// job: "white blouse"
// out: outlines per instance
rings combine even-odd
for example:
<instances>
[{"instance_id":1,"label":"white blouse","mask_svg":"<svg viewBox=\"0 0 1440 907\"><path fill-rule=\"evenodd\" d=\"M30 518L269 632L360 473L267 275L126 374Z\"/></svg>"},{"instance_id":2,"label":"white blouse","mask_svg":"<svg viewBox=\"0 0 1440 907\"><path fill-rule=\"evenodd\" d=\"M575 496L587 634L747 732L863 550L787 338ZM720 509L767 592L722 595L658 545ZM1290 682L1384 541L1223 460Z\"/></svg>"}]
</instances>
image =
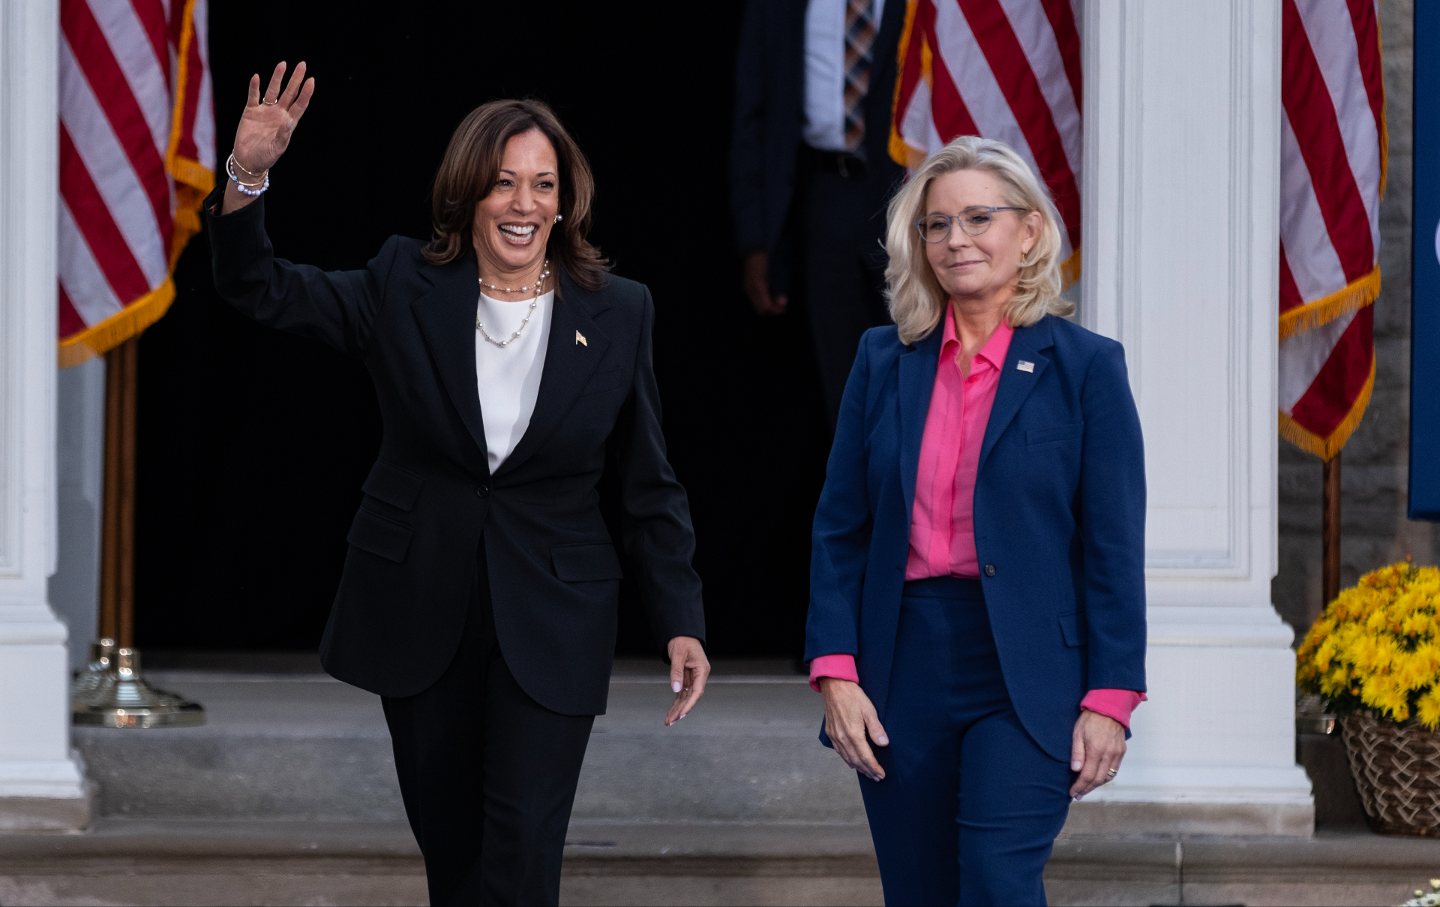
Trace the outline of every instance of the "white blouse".
<instances>
[{"instance_id":1,"label":"white blouse","mask_svg":"<svg viewBox=\"0 0 1440 907\"><path fill-rule=\"evenodd\" d=\"M483 337L479 326L475 330L476 377L483 418L489 468L494 473L515 448L528 426L533 413L543 372L555 293L551 290L541 295L519 337L500 347ZM506 340L517 330L530 312L531 300L511 302L498 300L481 293L477 307L477 320L483 325L485 334L497 341Z\"/></svg>"}]
</instances>

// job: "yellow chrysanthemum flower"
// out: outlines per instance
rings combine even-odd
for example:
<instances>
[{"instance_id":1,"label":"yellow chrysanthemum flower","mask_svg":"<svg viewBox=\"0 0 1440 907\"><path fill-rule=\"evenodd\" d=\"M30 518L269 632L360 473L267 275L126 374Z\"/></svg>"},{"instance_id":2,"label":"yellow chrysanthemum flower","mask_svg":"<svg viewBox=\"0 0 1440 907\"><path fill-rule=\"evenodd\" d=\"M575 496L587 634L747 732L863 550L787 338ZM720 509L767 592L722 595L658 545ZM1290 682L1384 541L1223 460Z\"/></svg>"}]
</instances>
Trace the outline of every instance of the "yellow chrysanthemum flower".
<instances>
[{"instance_id":1,"label":"yellow chrysanthemum flower","mask_svg":"<svg viewBox=\"0 0 1440 907\"><path fill-rule=\"evenodd\" d=\"M1440 567L1415 567L1408 559L1369 572L1331 601L1306 634L1297 650L1297 683L1301 689L1320 695L1338 712L1365 711L1399 723L1414 717L1431 729L1440 729Z\"/></svg>"}]
</instances>

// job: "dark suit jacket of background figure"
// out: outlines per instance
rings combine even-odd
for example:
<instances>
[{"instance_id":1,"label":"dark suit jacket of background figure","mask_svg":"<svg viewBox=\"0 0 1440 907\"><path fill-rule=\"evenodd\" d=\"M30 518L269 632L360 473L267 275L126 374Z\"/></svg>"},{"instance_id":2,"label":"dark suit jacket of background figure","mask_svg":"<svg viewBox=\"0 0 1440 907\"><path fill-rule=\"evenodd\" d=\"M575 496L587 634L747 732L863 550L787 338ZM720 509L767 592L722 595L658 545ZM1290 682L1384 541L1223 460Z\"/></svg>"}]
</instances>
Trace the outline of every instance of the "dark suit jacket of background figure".
<instances>
[{"instance_id":1,"label":"dark suit jacket of background figure","mask_svg":"<svg viewBox=\"0 0 1440 907\"><path fill-rule=\"evenodd\" d=\"M804 61L806 0L748 0L742 20L735 84L735 105L730 161L731 208L737 248L742 255L759 250L770 254L772 290L789 292L794 249L792 210L797 201L803 143L805 72ZM882 238L884 207L890 189L901 180L904 170L890 158L888 149L896 73L896 55L904 21L905 0L886 0L873 46L874 55L865 105L865 136L862 148L867 165L865 182L875 201L875 241ZM852 225L835 225L849 235L855 232Z\"/></svg>"},{"instance_id":2,"label":"dark suit jacket of background figure","mask_svg":"<svg viewBox=\"0 0 1440 907\"><path fill-rule=\"evenodd\" d=\"M982 443L974 496L974 528L982 588L1008 693L1025 730L1054 758L1068 762L1079 703L1089 689L1143 690L1146 631L1144 572L1145 483L1141 431L1120 344L1052 315L1031 326L1015 329ZM815 522L806 659L833 653L855 653L860 681L883 723L902 594L921 440L936 372L942 331L938 328L912 346L901 344L894 326L871 329L863 338L846 392Z\"/></svg>"},{"instance_id":3,"label":"dark suit jacket of background figure","mask_svg":"<svg viewBox=\"0 0 1440 907\"><path fill-rule=\"evenodd\" d=\"M621 564L602 513L597 485L603 469L617 472L624 547L656 637L705 636L700 581L692 567L693 541L686 498L667 461L651 359L653 304L646 286L612 275L601 291L584 290L560 270L543 373L531 422L513 453L491 475L476 381L475 316L478 291L474 250L442 267L423 261L420 241L392 236L363 270L328 272L275 258L265 230L263 198L236 213L208 219L216 284L222 297L263 324L311 337L358 357L371 375L383 424L381 445L348 536L348 556L321 644L322 664L336 678L387 697L405 697L425 690L444 672L459 644L472 597L479 544L484 545L496 631L505 662L526 694L550 710L575 715L604 713L614 652ZM219 204L219 190L206 201L206 211Z\"/></svg>"}]
</instances>

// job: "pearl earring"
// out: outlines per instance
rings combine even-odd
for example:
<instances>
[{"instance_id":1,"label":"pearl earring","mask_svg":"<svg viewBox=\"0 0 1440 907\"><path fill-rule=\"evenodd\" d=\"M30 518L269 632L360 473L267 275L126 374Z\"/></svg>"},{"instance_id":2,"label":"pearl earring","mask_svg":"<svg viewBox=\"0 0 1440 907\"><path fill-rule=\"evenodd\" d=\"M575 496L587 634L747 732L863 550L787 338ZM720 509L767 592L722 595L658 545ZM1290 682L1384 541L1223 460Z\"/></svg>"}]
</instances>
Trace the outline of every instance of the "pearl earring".
<instances>
[{"instance_id":1,"label":"pearl earring","mask_svg":"<svg viewBox=\"0 0 1440 907\"><path fill-rule=\"evenodd\" d=\"M558 224L559 222L563 220L563 215L557 214L554 219L554 222Z\"/></svg>"}]
</instances>

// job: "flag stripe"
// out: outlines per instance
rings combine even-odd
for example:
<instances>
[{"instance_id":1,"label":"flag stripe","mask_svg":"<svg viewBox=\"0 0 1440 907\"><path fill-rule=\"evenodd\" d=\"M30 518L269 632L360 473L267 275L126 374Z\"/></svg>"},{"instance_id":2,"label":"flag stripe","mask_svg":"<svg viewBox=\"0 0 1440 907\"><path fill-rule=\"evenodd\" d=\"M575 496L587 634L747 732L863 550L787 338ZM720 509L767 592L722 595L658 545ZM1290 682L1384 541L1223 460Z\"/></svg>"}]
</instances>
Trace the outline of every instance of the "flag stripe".
<instances>
[{"instance_id":1,"label":"flag stripe","mask_svg":"<svg viewBox=\"0 0 1440 907\"><path fill-rule=\"evenodd\" d=\"M1370 374L1373 355L1373 308L1368 307L1355 313L1349 325L1337 342L1333 351L1317 374L1312 385L1296 404L1291 413L1291 417L1318 435L1329 437L1351 414L1351 405L1365 385Z\"/></svg>"},{"instance_id":2,"label":"flag stripe","mask_svg":"<svg viewBox=\"0 0 1440 907\"><path fill-rule=\"evenodd\" d=\"M1074 0L910 0L896 91L891 149L896 160L910 167L958 135L975 135L1008 143L1043 181L1058 211L1062 244L1061 253L1067 281L1079 273L1075 253L1080 241L1081 94L1080 41Z\"/></svg>"},{"instance_id":3,"label":"flag stripe","mask_svg":"<svg viewBox=\"0 0 1440 907\"><path fill-rule=\"evenodd\" d=\"M1328 460L1340 451L1362 418L1374 386L1373 302L1379 293L1381 276L1378 261L1380 196L1384 186L1387 153L1381 60L1374 0L1282 0L1281 143L1278 393L1280 435L1309 452Z\"/></svg>"},{"instance_id":4,"label":"flag stripe","mask_svg":"<svg viewBox=\"0 0 1440 907\"><path fill-rule=\"evenodd\" d=\"M129 249L124 236L102 200L100 191L77 151L69 130L62 125L59 132L59 168L62 183L65 187L62 197L73 213L81 235L94 256L110 287L122 298L143 294L149 290L151 283Z\"/></svg>"},{"instance_id":5,"label":"flag stripe","mask_svg":"<svg viewBox=\"0 0 1440 907\"><path fill-rule=\"evenodd\" d=\"M1300 306L1303 302L1288 262L1288 256L1283 245L1279 256L1280 306L1282 312Z\"/></svg>"},{"instance_id":6,"label":"flag stripe","mask_svg":"<svg viewBox=\"0 0 1440 907\"><path fill-rule=\"evenodd\" d=\"M121 311L124 307L91 251L68 205L61 203L58 207L58 251L67 265L59 276L60 287L67 292L71 307L85 324L99 323Z\"/></svg>"},{"instance_id":7,"label":"flag stripe","mask_svg":"<svg viewBox=\"0 0 1440 907\"><path fill-rule=\"evenodd\" d=\"M1079 193L1069 162L1063 155L1063 144L1034 72L1026 63L1024 53L1002 8L989 0L959 0L960 9L966 18L1025 139L1042 179L1049 185L1059 212L1072 237L1072 245L1078 245Z\"/></svg>"},{"instance_id":8,"label":"flag stripe","mask_svg":"<svg viewBox=\"0 0 1440 907\"><path fill-rule=\"evenodd\" d=\"M1079 109L1069 82L1055 31L1049 20L1035 6L1035 0L1003 0L1005 12L1038 89L1042 95L1058 140L1057 146L1065 156L1064 170L1068 173L1078 173L1082 153Z\"/></svg>"},{"instance_id":9,"label":"flag stripe","mask_svg":"<svg viewBox=\"0 0 1440 907\"><path fill-rule=\"evenodd\" d=\"M1053 31L1060 60L1063 66L1069 87L1069 95L1078 114L1082 109L1083 101L1080 36L1076 23L1074 10L1068 0L1042 0L1045 14ZM1078 165L1079 156L1072 160Z\"/></svg>"},{"instance_id":10,"label":"flag stripe","mask_svg":"<svg viewBox=\"0 0 1440 907\"><path fill-rule=\"evenodd\" d=\"M1378 0L1349 0L1348 4L1357 52L1358 66L1375 123L1384 123L1384 99L1383 76L1379 46ZM1377 49L1375 53L1366 52L1367 47Z\"/></svg>"},{"instance_id":11,"label":"flag stripe","mask_svg":"<svg viewBox=\"0 0 1440 907\"><path fill-rule=\"evenodd\" d=\"M65 26L65 43L71 50L68 61L77 68L88 91L94 95L101 122L107 123L144 189L157 221L164 223L169 217L170 201L165 186L164 162L147 126L145 117L120 67L87 7L82 3L62 4L62 19L75 20ZM81 127L76 131L82 143L88 143L93 136L105 130ZM80 126L66 108L62 107L62 118Z\"/></svg>"},{"instance_id":12,"label":"flag stripe","mask_svg":"<svg viewBox=\"0 0 1440 907\"><path fill-rule=\"evenodd\" d=\"M209 0L60 0L59 109L58 317L60 365L72 365L130 339L163 314L175 294L169 270L186 240L199 228L197 205L214 183L214 129L205 38Z\"/></svg>"},{"instance_id":13,"label":"flag stripe","mask_svg":"<svg viewBox=\"0 0 1440 907\"><path fill-rule=\"evenodd\" d=\"M166 245L170 237L169 191L162 188L167 204L157 217L146 191L116 135L104 125L104 114L86 79L66 77L75 71L65 64L71 60L68 42L62 42L61 124L70 133L72 150L83 163L86 175L85 190L66 184L62 167L61 191L80 220L87 218L84 212L104 210L106 219L114 222L122 234L126 249L141 264L152 283L162 279L167 266Z\"/></svg>"},{"instance_id":14,"label":"flag stripe","mask_svg":"<svg viewBox=\"0 0 1440 907\"><path fill-rule=\"evenodd\" d=\"M1314 98L1327 96L1322 74L1300 20L1295 0L1283 0L1284 35L1282 102L1312 182L1316 187L1321 212L1348 281L1358 279L1371 269L1375 258L1369 231L1349 230L1348 225L1367 222L1367 214L1346 157L1346 150L1334 107L1324 103L1316 103Z\"/></svg>"},{"instance_id":15,"label":"flag stripe","mask_svg":"<svg viewBox=\"0 0 1440 907\"><path fill-rule=\"evenodd\" d=\"M1380 145L1378 127L1363 80L1355 76L1361 70L1358 45L1348 17L1338 15L1326 8L1307 4L1297 6L1301 21L1315 54L1345 148L1349 171L1356 185L1360 202L1365 206L1367 221L1372 225L1371 248L1379 248L1378 223Z\"/></svg>"},{"instance_id":16,"label":"flag stripe","mask_svg":"<svg viewBox=\"0 0 1440 907\"><path fill-rule=\"evenodd\" d=\"M1347 283L1346 275L1332 241L1297 138L1291 128L1288 117L1281 116L1281 157L1280 226L1282 247L1292 260L1292 272L1300 297L1299 303L1324 296L1330 291ZM1282 298L1282 312L1286 309Z\"/></svg>"}]
</instances>

